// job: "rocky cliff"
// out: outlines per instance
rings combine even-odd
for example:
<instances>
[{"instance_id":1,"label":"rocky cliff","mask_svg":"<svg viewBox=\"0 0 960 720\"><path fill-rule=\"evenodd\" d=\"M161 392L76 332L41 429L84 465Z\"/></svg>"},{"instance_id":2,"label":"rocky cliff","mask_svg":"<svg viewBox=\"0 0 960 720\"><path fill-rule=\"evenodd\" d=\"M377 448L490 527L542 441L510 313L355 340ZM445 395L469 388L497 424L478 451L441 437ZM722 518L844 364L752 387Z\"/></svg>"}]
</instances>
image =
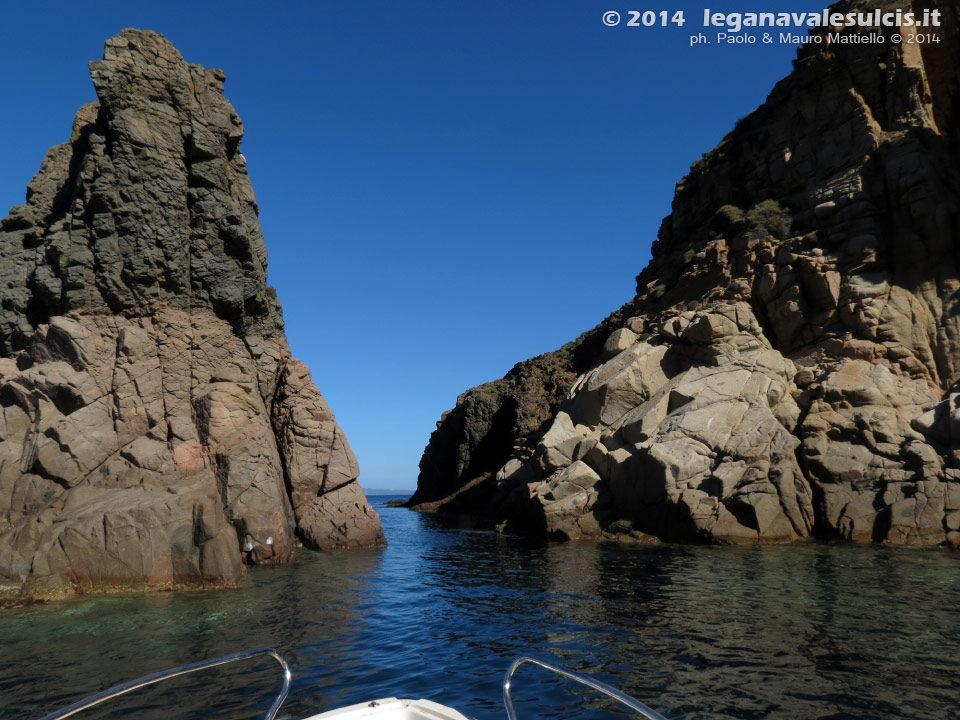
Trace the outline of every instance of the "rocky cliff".
<instances>
[{"instance_id":1,"label":"rocky cliff","mask_svg":"<svg viewBox=\"0 0 960 720\"><path fill-rule=\"evenodd\" d=\"M438 425L422 458L418 490L411 503L423 509L481 513L504 528L568 538L603 537L742 543L790 541L808 536L897 543L960 543L960 76L958 9L946 0L883 1L840 2L838 10L889 8L940 9L943 20L936 43L894 44L891 35L911 28L882 28L883 42L853 42L872 30L857 28L815 30L821 40L800 48L793 72L677 185L671 216L664 219L650 265L638 276L636 298L561 351L518 364L504 379L465 392Z\"/></svg>"},{"instance_id":2,"label":"rocky cliff","mask_svg":"<svg viewBox=\"0 0 960 720\"><path fill-rule=\"evenodd\" d=\"M246 563L283 563L299 542L316 549L383 545L380 523L356 482L358 466L345 437L302 363L290 357L277 293L266 284L266 250L240 144L244 126L222 93L224 73L185 63L170 43L157 33L126 30L106 43L103 61L89 63L98 101L79 109L69 143L51 148L27 190L27 200L0 223L0 590L7 596L38 596L121 587L236 585Z\"/></svg>"}]
</instances>

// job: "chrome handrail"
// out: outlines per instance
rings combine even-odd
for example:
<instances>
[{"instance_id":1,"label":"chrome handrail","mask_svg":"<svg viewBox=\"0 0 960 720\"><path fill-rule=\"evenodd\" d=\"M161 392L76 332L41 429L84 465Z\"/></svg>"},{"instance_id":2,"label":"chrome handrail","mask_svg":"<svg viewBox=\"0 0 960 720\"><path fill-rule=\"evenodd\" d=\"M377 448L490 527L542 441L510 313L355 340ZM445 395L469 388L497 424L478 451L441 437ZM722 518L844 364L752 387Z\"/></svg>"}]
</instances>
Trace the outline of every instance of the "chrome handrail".
<instances>
[{"instance_id":1,"label":"chrome handrail","mask_svg":"<svg viewBox=\"0 0 960 720\"><path fill-rule=\"evenodd\" d=\"M213 659L185 665L139 678L113 687L84 699L46 716L41 720L62 720L90 707L140 688L168 679L200 670L264 655L274 658L283 668L283 682L280 691L264 717L264 720L273 720L287 696L291 681L291 672L285 660L273 648L261 648L228 655Z\"/></svg>"},{"instance_id":2,"label":"chrome handrail","mask_svg":"<svg viewBox=\"0 0 960 720\"><path fill-rule=\"evenodd\" d=\"M600 692L630 708L649 720L667 720L663 716L630 696L602 682L598 681L542 659L530 656L520 656L514 660L505 675L503 683L503 698L508 720L517 720L517 715L511 695L512 676L521 664L528 663L542 667L568 679L578 682Z\"/></svg>"}]
</instances>

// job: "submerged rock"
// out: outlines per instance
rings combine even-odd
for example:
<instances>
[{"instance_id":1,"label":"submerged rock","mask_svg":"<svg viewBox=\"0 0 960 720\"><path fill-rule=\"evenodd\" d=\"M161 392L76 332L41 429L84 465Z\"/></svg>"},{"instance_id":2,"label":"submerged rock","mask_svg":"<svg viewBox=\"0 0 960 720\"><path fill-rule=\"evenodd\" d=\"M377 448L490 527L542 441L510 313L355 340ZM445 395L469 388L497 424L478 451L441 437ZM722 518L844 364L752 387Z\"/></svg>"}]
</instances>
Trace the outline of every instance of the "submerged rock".
<instances>
[{"instance_id":1,"label":"submerged rock","mask_svg":"<svg viewBox=\"0 0 960 720\"><path fill-rule=\"evenodd\" d=\"M244 126L222 93L224 73L187 64L161 35L128 29L106 43L103 61L89 63L99 100L79 110L69 142L51 149L28 187L27 200L0 223L0 585L6 595L35 596L130 587L236 585L246 564L287 562L299 541L313 548L358 547L384 544L379 520L357 484L358 466L346 439L303 364L291 358L276 292L266 284L266 249L240 143Z\"/></svg>"},{"instance_id":2,"label":"submerged rock","mask_svg":"<svg viewBox=\"0 0 960 720\"><path fill-rule=\"evenodd\" d=\"M923 3L856 0L837 4L838 12L876 8L940 9L943 21L937 44L895 44L890 37L901 28L883 28L886 43L834 43L829 36L800 48L793 72L677 185L672 214L664 220L650 265L637 278L637 296L596 328L558 351L517 365L506 378L466 392L442 419L425 450L414 507L445 510L460 488L488 475L487 493L475 507L454 509L484 514L505 529L564 537L653 536L662 540L746 543L790 541L809 536L910 544L956 543L960 529L960 270L956 252L960 231L960 43L957 8L944 0ZM839 35L865 33L868 29L846 28Z\"/></svg>"}]
</instances>

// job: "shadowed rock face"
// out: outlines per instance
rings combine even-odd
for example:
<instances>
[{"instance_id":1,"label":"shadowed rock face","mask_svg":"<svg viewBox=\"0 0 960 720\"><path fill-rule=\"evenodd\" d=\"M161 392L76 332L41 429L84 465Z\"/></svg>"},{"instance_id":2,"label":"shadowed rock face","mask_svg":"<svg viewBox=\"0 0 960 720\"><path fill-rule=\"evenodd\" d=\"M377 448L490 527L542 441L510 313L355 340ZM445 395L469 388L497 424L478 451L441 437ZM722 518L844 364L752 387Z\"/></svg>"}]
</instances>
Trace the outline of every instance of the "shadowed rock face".
<instances>
[{"instance_id":1,"label":"shadowed rock face","mask_svg":"<svg viewBox=\"0 0 960 720\"><path fill-rule=\"evenodd\" d=\"M303 364L290 357L276 291L266 285L266 250L240 144L244 126L222 93L223 72L188 64L160 34L126 29L105 44L104 60L89 64L99 100L78 111L70 142L51 149L27 189L27 200L0 223L0 584L8 595L33 596L120 587L236 585L246 563L280 563L289 559L298 541L315 549L384 545L380 522L357 484L358 466L346 439Z\"/></svg>"},{"instance_id":2,"label":"shadowed rock face","mask_svg":"<svg viewBox=\"0 0 960 720\"><path fill-rule=\"evenodd\" d=\"M905 2L843 2L837 10L884 8L940 9L939 43L894 45L887 27L885 44L846 42L867 30L849 28L800 49L794 71L678 184L671 214L662 225L651 263L637 278L637 297L596 328L556 353L519 364L506 378L463 393L456 408L443 417L424 454L415 504L485 514L508 529L567 537L605 537L746 543L786 541L811 536L926 544L960 541L960 267L957 253L960 231L960 45L957 8L943 0ZM469 504L455 490L472 481Z\"/></svg>"}]
</instances>

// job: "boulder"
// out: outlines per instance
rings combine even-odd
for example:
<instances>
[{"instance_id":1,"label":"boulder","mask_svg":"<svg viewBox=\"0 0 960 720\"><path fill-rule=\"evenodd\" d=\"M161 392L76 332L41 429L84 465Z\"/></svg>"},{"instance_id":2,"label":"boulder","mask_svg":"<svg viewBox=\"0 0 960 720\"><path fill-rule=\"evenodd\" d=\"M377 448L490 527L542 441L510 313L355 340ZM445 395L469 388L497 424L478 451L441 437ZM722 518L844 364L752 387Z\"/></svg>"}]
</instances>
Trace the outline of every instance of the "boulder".
<instances>
[{"instance_id":1,"label":"boulder","mask_svg":"<svg viewBox=\"0 0 960 720\"><path fill-rule=\"evenodd\" d=\"M631 330L627 328L621 328L616 330L609 336L604 345L603 352L604 356L608 358L613 357L632 346L637 340L637 335Z\"/></svg>"}]
</instances>

